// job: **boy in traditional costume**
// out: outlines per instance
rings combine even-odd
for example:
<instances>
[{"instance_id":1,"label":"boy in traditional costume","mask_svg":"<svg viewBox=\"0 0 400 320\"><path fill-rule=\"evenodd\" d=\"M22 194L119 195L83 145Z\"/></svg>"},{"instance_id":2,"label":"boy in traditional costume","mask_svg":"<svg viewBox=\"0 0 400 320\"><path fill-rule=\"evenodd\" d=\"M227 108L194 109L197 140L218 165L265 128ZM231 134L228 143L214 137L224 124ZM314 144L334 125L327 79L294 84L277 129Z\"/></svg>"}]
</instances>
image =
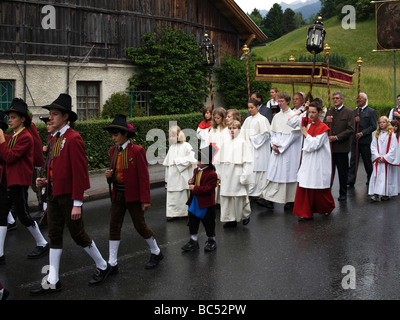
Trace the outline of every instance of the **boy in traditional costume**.
<instances>
[{"instance_id":1,"label":"boy in traditional costume","mask_svg":"<svg viewBox=\"0 0 400 320\"><path fill-rule=\"evenodd\" d=\"M145 266L146 269L152 269L156 267L163 258L163 254L158 246L152 229L146 224L144 214L150 207L150 181L145 150L140 146L134 144L129 140L134 136L133 127L126 122L126 116L117 114L111 124L104 129L110 133L115 146L110 148L110 169L106 170L105 175L109 183L113 185L111 197L112 198L109 240L109 263L112 268L111 272L114 273L118 272L117 256L121 238L121 230L126 210L128 210L135 228L140 235L146 240L151 252L150 260Z\"/></svg>"},{"instance_id":2,"label":"boy in traditional costume","mask_svg":"<svg viewBox=\"0 0 400 320\"><path fill-rule=\"evenodd\" d=\"M34 250L27 255L30 259L39 258L47 254L49 250L48 244L41 233L37 224L30 216L26 197L28 189L32 182L33 170L33 138L26 128L31 125L31 120L28 114L27 104L21 99L15 98L12 102L10 108L3 113L9 116L9 123L13 131L13 135L5 135L3 129L7 129L7 125L4 122L4 114L0 120L2 124L0 131L0 235L0 263L5 263L4 250L4 244L7 231L7 218L12 205L14 205L16 214L21 222L28 230L35 240L36 246Z\"/></svg>"}]
</instances>

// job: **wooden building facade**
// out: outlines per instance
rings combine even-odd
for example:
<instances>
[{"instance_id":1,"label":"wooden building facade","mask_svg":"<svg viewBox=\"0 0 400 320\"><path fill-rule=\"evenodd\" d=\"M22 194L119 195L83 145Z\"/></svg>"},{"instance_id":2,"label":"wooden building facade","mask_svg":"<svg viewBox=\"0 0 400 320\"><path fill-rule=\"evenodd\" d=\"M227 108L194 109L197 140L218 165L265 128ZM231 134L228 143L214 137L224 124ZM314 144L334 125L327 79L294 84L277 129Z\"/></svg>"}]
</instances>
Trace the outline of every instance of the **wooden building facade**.
<instances>
[{"instance_id":1,"label":"wooden building facade","mask_svg":"<svg viewBox=\"0 0 400 320\"><path fill-rule=\"evenodd\" d=\"M225 53L239 56L241 48L255 39L261 42L266 40L265 35L237 5L234 0L45 0L41 1L21 0L1 0L0 8L0 109L7 109L11 97L20 97L25 99L33 113L40 113L44 111L39 107L52 101L61 93L67 92L73 97L74 108L78 110L79 118L83 120L97 115L104 103L113 92L124 91L128 86L128 80L134 72L134 67L126 55L125 48L141 46L141 35L165 26L181 29L188 34L193 34L200 44L205 32L209 33L220 58Z\"/></svg>"}]
</instances>

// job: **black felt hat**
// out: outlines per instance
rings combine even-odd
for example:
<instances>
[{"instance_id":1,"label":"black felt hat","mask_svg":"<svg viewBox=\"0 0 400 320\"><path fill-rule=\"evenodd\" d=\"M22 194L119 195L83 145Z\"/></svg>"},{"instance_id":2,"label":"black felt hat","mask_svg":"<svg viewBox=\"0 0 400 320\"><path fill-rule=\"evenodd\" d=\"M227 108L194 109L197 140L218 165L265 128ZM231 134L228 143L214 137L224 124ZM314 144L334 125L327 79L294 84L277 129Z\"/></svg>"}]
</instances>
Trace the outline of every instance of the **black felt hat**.
<instances>
[{"instance_id":1,"label":"black felt hat","mask_svg":"<svg viewBox=\"0 0 400 320\"><path fill-rule=\"evenodd\" d=\"M72 100L70 95L66 94L60 94L59 96L54 102L49 105L44 106L42 107L48 110L52 109L56 109L66 113L68 113L69 116L68 121L73 122L75 122L78 118L77 114L73 111L72 110Z\"/></svg>"},{"instance_id":2,"label":"black felt hat","mask_svg":"<svg viewBox=\"0 0 400 320\"><path fill-rule=\"evenodd\" d=\"M0 128L4 131L5 131L8 129L8 125L4 120L5 114L1 109L0 112Z\"/></svg>"},{"instance_id":3,"label":"black felt hat","mask_svg":"<svg viewBox=\"0 0 400 320\"><path fill-rule=\"evenodd\" d=\"M7 115L10 113L14 112L25 118L24 125L26 127L30 127L31 123L31 119L29 114L28 113L28 107L24 100L18 98L14 98L9 109L3 112Z\"/></svg>"},{"instance_id":4,"label":"black felt hat","mask_svg":"<svg viewBox=\"0 0 400 320\"><path fill-rule=\"evenodd\" d=\"M49 117L45 117L41 116L38 118L46 124L49 122Z\"/></svg>"},{"instance_id":5,"label":"black felt hat","mask_svg":"<svg viewBox=\"0 0 400 320\"><path fill-rule=\"evenodd\" d=\"M132 125L128 125L126 118L126 116L121 114L117 114L116 113L115 118L109 126L102 128L106 130L111 133L120 131L127 132L128 134L128 138L134 137L134 133Z\"/></svg>"}]
</instances>

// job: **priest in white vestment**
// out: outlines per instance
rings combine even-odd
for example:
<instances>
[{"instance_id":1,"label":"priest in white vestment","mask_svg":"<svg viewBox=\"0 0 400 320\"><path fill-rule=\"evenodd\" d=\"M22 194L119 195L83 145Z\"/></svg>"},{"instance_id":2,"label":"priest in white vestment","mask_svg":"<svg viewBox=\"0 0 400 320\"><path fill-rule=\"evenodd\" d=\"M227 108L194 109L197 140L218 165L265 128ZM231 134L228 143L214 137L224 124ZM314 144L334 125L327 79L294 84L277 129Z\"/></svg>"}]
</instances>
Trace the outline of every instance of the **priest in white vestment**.
<instances>
[{"instance_id":1,"label":"priest in white vestment","mask_svg":"<svg viewBox=\"0 0 400 320\"><path fill-rule=\"evenodd\" d=\"M298 182L292 214L299 217L300 220L308 220L313 219L313 213L329 215L335 207L335 203L330 189L332 171L331 160L331 152L330 143L328 137L329 127L321 121L319 117L322 111L322 107L315 102L312 102L308 108L308 118L302 117L301 112L298 112L288 120L288 125L294 128L301 127L304 138L301 161L297 176Z\"/></svg>"},{"instance_id":2,"label":"priest in white vestment","mask_svg":"<svg viewBox=\"0 0 400 320\"><path fill-rule=\"evenodd\" d=\"M397 146L397 140L389 121L386 116L381 116L378 121L378 128L371 143L371 154L373 165L373 172L370 179L368 195L372 195L371 199L375 201L380 201L379 196L381 196L381 200L387 200L392 196L396 196L398 193L398 186L397 171L396 166L398 165Z\"/></svg>"},{"instance_id":3,"label":"priest in white vestment","mask_svg":"<svg viewBox=\"0 0 400 320\"><path fill-rule=\"evenodd\" d=\"M290 96L287 92L278 92L278 101L281 111L274 116L271 126L271 144L272 150L268 165L267 176L266 174L267 182L262 194L263 198L268 201L272 202L285 204L285 208L292 207L295 197L297 182L297 173L299 166L301 151L301 143L302 143L300 127L293 128L287 125L287 120L296 113L289 108Z\"/></svg>"},{"instance_id":4,"label":"priest in white vestment","mask_svg":"<svg viewBox=\"0 0 400 320\"><path fill-rule=\"evenodd\" d=\"M221 183L220 192L220 204L221 214L220 218L221 222L225 222L224 227L236 227L237 222L243 221L244 226L248 223L250 219L251 209L246 186L251 183L254 183L253 167L252 165L253 161L252 152L249 145L240 134L241 125L239 121L233 119L229 124L230 139L227 139L221 147L217 156L216 162L219 166Z\"/></svg>"},{"instance_id":5,"label":"priest in white vestment","mask_svg":"<svg viewBox=\"0 0 400 320\"><path fill-rule=\"evenodd\" d=\"M258 113L259 100L250 100L248 103L248 107L250 114L250 116L246 118L242 126L241 134L242 134L246 142L250 144L253 157L253 162L254 182L248 186L248 196L257 198L261 196L262 192L266 184L266 173L268 168L268 164L270 156L270 147L269 143L270 139L270 124L267 118Z\"/></svg>"},{"instance_id":6,"label":"priest in white vestment","mask_svg":"<svg viewBox=\"0 0 400 320\"><path fill-rule=\"evenodd\" d=\"M189 143L185 141L185 136L179 127L175 126L170 128L169 133L169 140L170 144L169 149L163 164L165 167L165 179L167 192L166 201L166 211L167 221L171 221L180 217L186 217L188 214L188 207L186 204L190 194L188 181L192 177L193 171L197 164L197 161L192 147Z\"/></svg>"}]
</instances>

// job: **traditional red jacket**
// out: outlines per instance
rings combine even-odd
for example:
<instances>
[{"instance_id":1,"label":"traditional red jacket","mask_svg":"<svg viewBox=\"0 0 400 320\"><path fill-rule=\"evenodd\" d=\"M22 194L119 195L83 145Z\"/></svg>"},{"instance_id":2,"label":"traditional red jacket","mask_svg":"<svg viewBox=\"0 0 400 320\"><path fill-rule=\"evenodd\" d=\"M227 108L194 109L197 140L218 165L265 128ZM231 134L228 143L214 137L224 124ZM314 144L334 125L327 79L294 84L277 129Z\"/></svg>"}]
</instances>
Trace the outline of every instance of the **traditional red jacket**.
<instances>
[{"instance_id":1,"label":"traditional red jacket","mask_svg":"<svg viewBox=\"0 0 400 320\"><path fill-rule=\"evenodd\" d=\"M123 169L125 196L125 202L131 202L138 201L142 203L150 203L151 199L150 192L150 181L146 153L143 147L130 143L126 146L127 152L127 168ZM111 163L117 146L110 147L110 163ZM113 182L112 198L114 199L115 197L116 190Z\"/></svg>"},{"instance_id":2,"label":"traditional red jacket","mask_svg":"<svg viewBox=\"0 0 400 320\"><path fill-rule=\"evenodd\" d=\"M216 204L215 201L215 189L217 185L218 178L216 172L209 167L204 169L200 180L200 186L195 186L190 195L189 199L186 204L190 206L194 194L197 196L198 204L200 209L206 208ZM194 171L194 177L195 179L199 170L197 167Z\"/></svg>"},{"instance_id":3,"label":"traditional red jacket","mask_svg":"<svg viewBox=\"0 0 400 320\"><path fill-rule=\"evenodd\" d=\"M61 142L59 155L53 156L52 167L52 194L55 196L67 194L71 194L73 200L83 201L84 197L84 191L90 188L90 184L84 142L80 135L70 127L64 134L58 138ZM56 144L56 135L52 139L52 149ZM50 181L50 171L48 168L47 173L47 180Z\"/></svg>"},{"instance_id":4,"label":"traditional red jacket","mask_svg":"<svg viewBox=\"0 0 400 320\"><path fill-rule=\"evenodd\" d=\"M3 160L4 168L6 171L7 186L18 185L28 186L32 184L33 168L33 139L29 132L24 128L18 135L15 143L11 150L8 146L8 144L13 135L5 135L6 141L0 145L0 156Z\"/></svg>"}]
</instances>

